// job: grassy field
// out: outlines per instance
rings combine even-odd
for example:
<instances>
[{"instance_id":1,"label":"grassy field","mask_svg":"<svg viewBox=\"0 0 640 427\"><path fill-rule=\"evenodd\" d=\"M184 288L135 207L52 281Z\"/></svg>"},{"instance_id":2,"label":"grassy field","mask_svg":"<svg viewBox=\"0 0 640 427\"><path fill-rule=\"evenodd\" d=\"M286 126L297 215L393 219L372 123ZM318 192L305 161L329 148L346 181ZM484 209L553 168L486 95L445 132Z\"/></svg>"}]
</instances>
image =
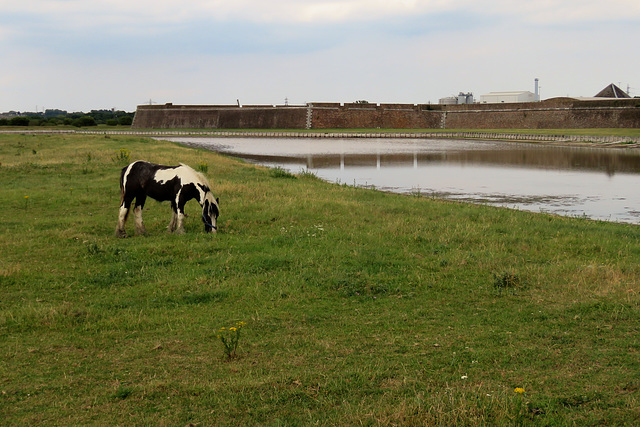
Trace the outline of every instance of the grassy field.
<instances>
[{"instance_id":1,"label":"grassy field","mask_svg":"<svg viewBox=\"0 0 640 427\"><path fill-rule=\"evenodd\" d=\"M298 176L248 165L216 154L134 136L0 135L0 199L3 207L0 246L0 415L5 425L527 425L632 425L640 423L640 227L561 217L392 194L325 183L311 175ZM127 161L141 159L170 164L183 162L206 171L222 204L218 235L205 235L196 202L187 205L186 235L169 235L170 206L148 200L144 215L148 235L119 239L114 236L119 201L118 174ZM226 357L217 333L245 321L235 359Z\"/></svg>"}]
</instances>

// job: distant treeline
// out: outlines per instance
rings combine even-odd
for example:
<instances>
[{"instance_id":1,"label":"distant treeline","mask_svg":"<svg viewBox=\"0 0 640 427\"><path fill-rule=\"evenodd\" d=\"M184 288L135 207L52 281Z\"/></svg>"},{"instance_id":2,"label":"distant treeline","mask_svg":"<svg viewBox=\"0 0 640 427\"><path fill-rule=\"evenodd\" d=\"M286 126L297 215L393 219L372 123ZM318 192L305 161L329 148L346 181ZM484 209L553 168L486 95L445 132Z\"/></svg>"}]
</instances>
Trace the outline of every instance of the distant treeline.
<instances>
[{"instance_id":1,"label":"distant treeline","mask_svg":"<svg viewBox=\"0 0 640 427\"><path fill-rule=\"evenodd\" d=\"M68 113L64 110L53 110L45 110L44 113L9 113L14 117L6 118L8 117L0 118L0 126L54 126L63 125L81 127L104 125L115 126L119 125L124 126L131 126L135 113L130 113L122 111L110 110L92 110L88 113L80 112Z\"/></svg>"}]
</instances>

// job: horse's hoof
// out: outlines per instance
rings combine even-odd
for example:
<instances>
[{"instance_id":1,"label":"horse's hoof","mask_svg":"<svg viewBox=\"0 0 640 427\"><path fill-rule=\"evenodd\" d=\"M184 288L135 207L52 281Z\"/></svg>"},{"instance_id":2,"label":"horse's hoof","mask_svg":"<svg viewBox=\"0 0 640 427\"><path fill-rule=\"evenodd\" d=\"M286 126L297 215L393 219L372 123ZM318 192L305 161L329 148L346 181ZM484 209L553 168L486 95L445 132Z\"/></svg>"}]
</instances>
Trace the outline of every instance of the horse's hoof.
<instances>
[{"instance_id":1,"label":"horse's hoof","mask_svg":"<svg viewBox=\"0 0 640 427\"><path fill-rule=\"evenodd\" d=\"M126 238L127 236L126 232L124 231L116 231L115 233L115 237L120 238Z\"/></svg>"}]
</instances>

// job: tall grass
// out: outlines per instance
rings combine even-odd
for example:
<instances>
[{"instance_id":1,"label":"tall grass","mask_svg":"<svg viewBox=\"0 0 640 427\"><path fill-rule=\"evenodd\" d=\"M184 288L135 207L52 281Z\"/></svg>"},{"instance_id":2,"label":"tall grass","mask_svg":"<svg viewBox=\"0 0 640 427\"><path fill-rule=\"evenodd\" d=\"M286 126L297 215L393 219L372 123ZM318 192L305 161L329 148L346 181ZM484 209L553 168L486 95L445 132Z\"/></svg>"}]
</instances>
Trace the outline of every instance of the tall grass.
<instances>
[{"instance_id":1,"label":"tall grass","mask_svg":"<svg viewBox=\"0 0 640 427\"><path fill-rule=\"evenodd\" d=\"M3 220L0 235L0 404L5 424L60 424L211 425L222 424L341 425L634 424L640 421L638 355L640 230L636 226L567 218L390 194L322 182L312 175L294 176L266 170L212 153L136 137L45 136L0 136ZM187 205L186 235L168 235L169 205L148 201L145 209L146 237L113 238L119 200L118 176L125 162L123 149L130 160L207 165L207 174L222 205L217 236L204 234L195 201ZM221 326L246 322L234 359L228 360L216 335Z\"/></svg>"}]
</instances>

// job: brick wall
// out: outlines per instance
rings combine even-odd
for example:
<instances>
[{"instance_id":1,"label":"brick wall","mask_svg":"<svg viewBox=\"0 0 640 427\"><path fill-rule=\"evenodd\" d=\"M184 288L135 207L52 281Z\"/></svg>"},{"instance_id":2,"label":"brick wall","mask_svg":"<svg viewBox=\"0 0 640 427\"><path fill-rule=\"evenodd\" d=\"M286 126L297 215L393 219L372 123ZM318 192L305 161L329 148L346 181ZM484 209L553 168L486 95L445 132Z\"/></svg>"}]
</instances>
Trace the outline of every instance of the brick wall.
<instances>
[{"instance_id":1,"label":"brick wall","mask_svg":"<svg viewBox=\"0 0 640 427\"><path fill-rule=\"evenodd\" d=\"M167 104L160 106L138 106L132 127L136 129L298 129L306 127L307 107L286 107L262 106L241 107L233 106L176 106Z\"/></svg>"},{"instance_id":2,"label":"brick wall","mask_svg":"<svg viewBox=\"0 0 640 427\"><path fill-rule=\"evenodd\" d=\"M412 129L426 128L431 129L440 127L441 112L432 111L433 106L427 105L399 104L347 104L343 105L337 104L312 104L312 129L355 128L374 129L379 128Z\"/></svg>"},{"instance_id":3,"label":"brick wall","mask_svg":"<svg viewBox=\"0 0 640 427\"><path fill-rule=\"evenodd\" d=\"M341 129L357 128L370 129L530 129L594 128L640 128L640 99L582 101L566 98L557 98L536 103L502 104L422 105L407 104L315 103L304 106L216 106L144 105L138 107L132 128L137 129Z\"/></svg>"}]
</instances>

